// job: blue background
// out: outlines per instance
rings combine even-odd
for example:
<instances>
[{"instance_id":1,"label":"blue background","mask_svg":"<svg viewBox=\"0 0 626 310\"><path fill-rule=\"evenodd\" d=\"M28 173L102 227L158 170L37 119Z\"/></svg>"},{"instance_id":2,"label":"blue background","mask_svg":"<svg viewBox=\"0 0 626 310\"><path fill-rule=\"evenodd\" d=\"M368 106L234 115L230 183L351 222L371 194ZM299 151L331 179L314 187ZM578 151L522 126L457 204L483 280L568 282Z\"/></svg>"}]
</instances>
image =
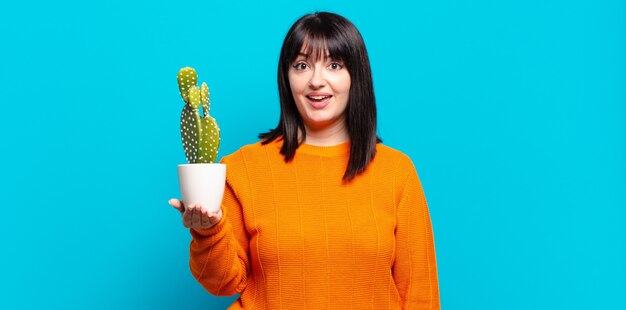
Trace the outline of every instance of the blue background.
<instances>
[{"instance_id":1,"label":"blue background","mask_svg":"<svg viewBox=\"0 0 626 310\"><path fill-rule=\"evenodd\" d=\"M223 309L235 299L212 297L195 282L188 269L189 234L166 200L179 196L176 165L186 163L179 135L180 99L175 79L179 67L193 66L212 89L212 111L222 130L221 155L229 154L245 144L256 142L256 135L276 125L278 118L276 70L280 45L290 25L303 14L321 9L340 13L355 23L364 37L370 54L379 111L379 132L385 143L408 154L414 161L428 198L435 232L442 304L445 309L626 309L626 4L622 1L523 1L447 0L428 2L243 1L147 2L11 2L0 5L0 123L2 135L2 211L0 217L0 309Z\"/></svg>"}]
</instances>

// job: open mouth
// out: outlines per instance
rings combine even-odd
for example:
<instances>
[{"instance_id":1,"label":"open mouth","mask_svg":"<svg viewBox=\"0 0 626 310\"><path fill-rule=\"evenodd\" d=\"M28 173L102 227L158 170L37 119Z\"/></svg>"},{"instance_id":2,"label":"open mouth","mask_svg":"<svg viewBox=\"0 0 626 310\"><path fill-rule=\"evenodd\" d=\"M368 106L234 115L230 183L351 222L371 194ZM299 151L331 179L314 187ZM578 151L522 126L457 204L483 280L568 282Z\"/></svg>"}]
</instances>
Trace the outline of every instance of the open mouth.
<instances>
[{"instance_id":1,"label":"open mouth","mask_svg":"<svg viewBox=\"0 0 626 310\"><path fill-rule=\"evenodd\" d=\"M328 95L326 96L306 96L308 99L314 102L321 102L333 96Z\"/></svg>"}]
</instances>

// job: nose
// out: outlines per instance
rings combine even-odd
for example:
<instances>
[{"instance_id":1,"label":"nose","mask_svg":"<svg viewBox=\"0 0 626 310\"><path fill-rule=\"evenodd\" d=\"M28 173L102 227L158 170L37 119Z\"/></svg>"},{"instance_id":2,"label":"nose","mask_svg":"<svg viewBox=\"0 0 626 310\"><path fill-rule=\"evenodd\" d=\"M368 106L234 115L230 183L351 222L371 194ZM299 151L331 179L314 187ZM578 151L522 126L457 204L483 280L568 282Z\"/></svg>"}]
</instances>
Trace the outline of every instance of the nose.
<instances>
[{"instance_id":1,"label":"nose","mask_svg":"<svg viewBox=\"0 0 626 310\"><path fill-rule=\"evenodd\" d=\"M322 67L318 65L316 65L312 71L312 75L309 81L309 84L311 88L318 89L324 86L325 86L326 80L325 81L324 71Z\"/></svg>"}]
</instances>

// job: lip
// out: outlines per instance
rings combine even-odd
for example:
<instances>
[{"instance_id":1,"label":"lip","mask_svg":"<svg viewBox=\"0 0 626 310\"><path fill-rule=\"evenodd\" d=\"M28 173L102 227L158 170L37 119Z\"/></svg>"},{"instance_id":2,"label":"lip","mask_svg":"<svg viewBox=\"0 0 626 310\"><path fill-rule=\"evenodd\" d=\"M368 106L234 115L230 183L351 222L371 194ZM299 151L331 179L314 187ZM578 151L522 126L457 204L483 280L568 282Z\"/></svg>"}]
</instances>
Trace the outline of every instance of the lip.
<instances>
[{"instance_id":1,"label":"lip","mask_svg":"<svg viewBox=\"0 0 626 310\"><path fill-rule=\"evenodd\" d=\"M329 103L331 98L332 98L332 95L314 95L310 94L306 96L305 97L307 101L313 108L318 109L322 109L326 107ZM326 98L320 101L314 101L307 97L309 96L327 96Z\"/></svg>"},{"instance_id":2,"label":"lip","mask_svg":"<svg viewBox=\"0 0 626 310\"><path fill-rule=\"evenodd\" d=\"M305 95L306 96L332 96L332 94L323 92L312 92Z\"/></svg>"}]
</instances>

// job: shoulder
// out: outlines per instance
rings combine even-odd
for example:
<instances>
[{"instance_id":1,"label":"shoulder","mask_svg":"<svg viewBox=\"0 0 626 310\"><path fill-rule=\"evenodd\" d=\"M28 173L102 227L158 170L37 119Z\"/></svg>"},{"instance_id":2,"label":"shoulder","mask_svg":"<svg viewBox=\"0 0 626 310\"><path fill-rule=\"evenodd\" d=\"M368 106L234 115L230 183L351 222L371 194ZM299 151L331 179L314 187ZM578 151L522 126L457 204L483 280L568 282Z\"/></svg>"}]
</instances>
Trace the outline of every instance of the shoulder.
<instances>
[{"instance_id":1,"label":"shoulder","mask_svg":"<svg viewBox=\"0 0 626 310\"><path fill-rule=\"evenodd\" d=\"M234 152L221 158L220 163L226 164L226 181L238 197L243 197L247 195L251 189L253 184L252 180L256 180L261 176L265 176L267 171L268 161L271 153L278 153L269 150L278 146L273 142L263 145L261 141L257 141L256 143L246 144Z\"/></svg>"},{"instance_id":2,"label":"shoulder","mask_svg":"<svg viewBox=\"0 0 626 310\"><path fill-rule=\"evenodd\" d=\"M396 193L405 193L409 188L409 191L414 190L423 191L421 188L421 184L419 176L413 161L409 156L401 151L379 143L377 146L377 153L375 156L375 160L392 163L392 166L389 165L386 171L392 171L393 179L395 186ZM401 196L397 196L398 200Z\"/></svg>"},{"instance_id":3,"label":"shoulder","mask_svg":"<svg viewBox=\"0 0 626 310\"><path fill-rule=\"evenodd\" d=\"M373 167L372 170L377 171L377 175L386 175L393 178L393 183L402 188L409 178L417 177L417 172L414 164L411 158L403 152L399 150L383 144L379 142L376 149L377 151L375 156L371 163Z\"/></svg>"},{"instance_id":4,"label":"shoulder","mask_svg":"<svg viewBox=\"0 0 626 310\"><path fill-rule=\"evenodd\" d=\"M265 144L264 145L261 140L255 143L247 144L241 147L236 151L230 154L223 157L221 161L222 163L231 164L242 164L248 161L254 161L259 158L263 158L267 156L268 153L276 153L274 152L267 152L269 151L280 150L280 146L275 141Z\"/></svg>"},{"instance_id":5,"label":"shoulder","mask_svg":"<svg viewBox=\"0 0 626 310\"><path fill-rule=\"evenodd\" d=\"M378 162L383 162L386 164L392 164L397 167L401 169L414 168L413 163L410 157L406 154L399 150L378 142L376 149L376 154L374 160Z\"/></svg>"}]
</instances>

